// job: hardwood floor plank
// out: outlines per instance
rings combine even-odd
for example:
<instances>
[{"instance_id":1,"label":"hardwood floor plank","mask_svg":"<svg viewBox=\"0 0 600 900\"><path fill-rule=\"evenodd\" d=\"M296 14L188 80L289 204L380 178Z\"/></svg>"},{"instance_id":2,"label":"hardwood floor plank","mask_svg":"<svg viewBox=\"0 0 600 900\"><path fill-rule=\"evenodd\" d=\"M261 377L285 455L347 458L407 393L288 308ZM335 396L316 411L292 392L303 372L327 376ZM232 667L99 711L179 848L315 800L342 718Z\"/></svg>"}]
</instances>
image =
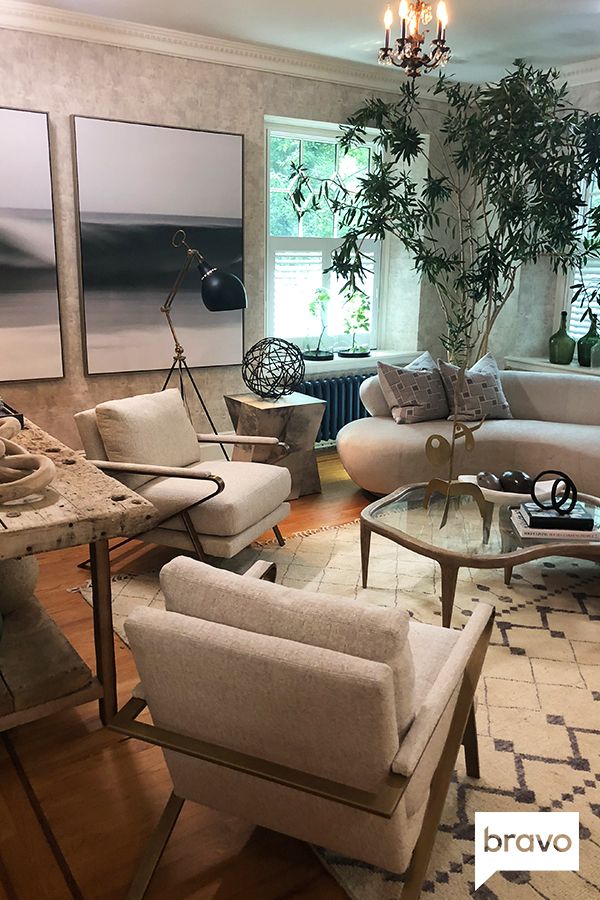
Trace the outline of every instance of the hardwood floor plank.
<instances>
[{"instance_id":1,"label":"hardwood floor plank","mask_svg":"<svg viewBox=\"0 0 600 900\"><path fill-rule=\"evenodd\" d=\"M148 838L160 816L172 786L160 749L130 740L102 728L93 702L26 725L10 732L10 740L35 797L32 805L7 754L0 749L0 852L7 874L0 868L0 900L68 900L73 896L59 864L62 857L85 900L113 900L124 897ZM202 900L342 900L346 897L306 844L188 802L181 814L148 895L149 900L182 900L187 897ZM39 555L40 580L36 594L84 660L93 668L94 656L91 609L73 588L89 579L89 573L79 569L86 547ZM283 535L353 521L371 499L349 480L334 453L328 452L318 458L324 493L293 501L291 516L282 524ZM116 553L112 573L155 570L175 555L175 551L134 542ZM115 636L120 705L125 702L139 679L130 650ZM57 844L54 854L35 815L34 806L38 804Z\"/></svg>"},{"instance_id":2,"label":"hardwood floor plank","mask_svg":"<svg viewBox=\"0 0 600 900\"><path fill-rule=\"evenodd\" d=\"M47 837L42 828L22 782L9 754L4 739L0 743L0 898L5 896L9 900L26 900L36 898L47 900L64 900L73 896Z\"/></svg>"}]
</instances>

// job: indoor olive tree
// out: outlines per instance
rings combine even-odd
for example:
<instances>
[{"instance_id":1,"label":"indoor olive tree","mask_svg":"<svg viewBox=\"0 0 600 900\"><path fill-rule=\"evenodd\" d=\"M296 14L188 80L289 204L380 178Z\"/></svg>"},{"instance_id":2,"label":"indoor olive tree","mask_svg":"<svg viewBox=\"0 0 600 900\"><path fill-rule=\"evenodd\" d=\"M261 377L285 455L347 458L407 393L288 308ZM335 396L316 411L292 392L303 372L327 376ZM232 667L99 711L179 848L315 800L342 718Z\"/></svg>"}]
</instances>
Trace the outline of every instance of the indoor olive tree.
<instances>
[{"instance_id":1,"label":"indoor olive tree","mask_svg":"<svg viewBox=\"0 0 600 900\"><path fill-rule=\"evenodd\" d=\"M327 204L339 218L343 240L333 256L332 269L344 280L347 291L359 290L372 261L362 250L363 241L395 235L411 254L417 271L435 287L445 316L446 332L441 338L450 358L464 364L486 352L491 329L513 290L520 267L548 255L556 271L579 266L600 252L600 207L587 212L587 190L600 174L600 116L574 108L556 70L542 71L518 61L498 83L484 86L461 85L443 76L421 89L410 79L401 83L396 103L373 98L350 117L340 142L343 151L375 141L370 170L350 186L339 177L314 179L302 165L294 165L290 194L298 215ZM428 172L423 182L412 174L412 164L425 156Z\"/></svg>"}]
</instances>

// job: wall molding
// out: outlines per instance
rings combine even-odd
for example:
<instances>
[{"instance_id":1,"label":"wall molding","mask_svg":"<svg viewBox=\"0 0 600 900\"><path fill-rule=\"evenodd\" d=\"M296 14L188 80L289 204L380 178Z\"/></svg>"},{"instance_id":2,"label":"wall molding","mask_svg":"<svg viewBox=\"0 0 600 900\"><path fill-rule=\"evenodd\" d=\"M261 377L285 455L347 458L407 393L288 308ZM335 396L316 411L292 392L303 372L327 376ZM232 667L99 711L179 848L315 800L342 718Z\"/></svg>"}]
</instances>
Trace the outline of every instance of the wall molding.
<instances>
[{"instance_id":1,"label":"wall molding","mask_svg":"<svg viewBox=\"0 0 600 900\"><path fill-rule=\"evenodd\" d=\"M398 84L398 73L388 68L270 46L215 38L169 29L73 12L16 0L0 0L0 28L34 33L136 50L224 65L378 90L394 92Z\"/></svg>"},{"instance_id":2,"label":"wall molding","mask_svg":"<svg viewBox=\"0 0 600 900\"><path fill-rule=\"evenodd\" d=\"M600 82L600 57L578 63L562 66L560 71L570 85L574 86Z\"/></svg>"}]
</instances>

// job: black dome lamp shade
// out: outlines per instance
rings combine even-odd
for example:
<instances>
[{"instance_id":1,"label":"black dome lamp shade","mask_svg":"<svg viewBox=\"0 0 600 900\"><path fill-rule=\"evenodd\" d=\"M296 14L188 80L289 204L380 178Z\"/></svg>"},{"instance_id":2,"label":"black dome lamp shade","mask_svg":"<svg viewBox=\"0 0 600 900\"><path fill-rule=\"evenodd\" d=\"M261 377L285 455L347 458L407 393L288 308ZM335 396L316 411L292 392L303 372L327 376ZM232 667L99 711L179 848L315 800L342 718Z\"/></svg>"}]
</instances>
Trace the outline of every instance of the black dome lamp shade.
<instances>
[{"instance_id":1,"label":"black dome lamp shade","mask_svg":"<svg viewBox=\"0 0 600 900\"><path fill-rule=\"evenodd\" d=\"M197 264L201 279L199 291L203 303L210 312L220 312L234 310L244 310L247 306L247 297L243 283L235 276L209 264L198 250L189 246L186 240L186 233L182 230L177 230L170 241L174 247L184 247L186 252L185 258L169 294L161 308L167 320L174 342L174 352L173 361L162 390L167 388L173 375L177 370L180 389L187 409L183 375L187 375L214 434L218 432L186 361L185 351L178 338L171 315L172 304L192 264ZM220 444L224 457L228 458L224 445Z\"/></svg>"},{"instance_id":2,"label":"black dome lamp shade","mask_svg":"<svg viewBox=\"0 0 600 900\"><path fill-rule=\"evenodd\" d=\"M203 303L209 311L214 312L243 309L247 308L247 297L243 283L234 275L209 265L203 258L198 264L198 269L201 275L201 294Z\"/></svg>"}]
</instances>

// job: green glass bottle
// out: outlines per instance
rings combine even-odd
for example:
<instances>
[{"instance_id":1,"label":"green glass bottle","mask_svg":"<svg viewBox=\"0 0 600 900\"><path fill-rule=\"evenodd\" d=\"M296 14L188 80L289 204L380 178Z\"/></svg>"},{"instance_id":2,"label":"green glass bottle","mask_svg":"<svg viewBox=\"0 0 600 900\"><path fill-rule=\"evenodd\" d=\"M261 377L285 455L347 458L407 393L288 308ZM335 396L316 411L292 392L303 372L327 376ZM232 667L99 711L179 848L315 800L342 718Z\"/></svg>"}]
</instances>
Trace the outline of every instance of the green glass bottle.
<instances>
[{"instance_id":1,"label":"green glass bottle","mask_svg":"<svg viewBox=\"0 0 600 900\"><path fill-rule=\"evenodd\" d=\"M577 343L577 349L579 365L583 367L591 367L591 353L592 349L600 340L600 336L597 331L597 315L591 314L591 322L589 330Z\"/></svg>"},{"instance_id":2,"label":"green glass bottle","mask_svg":"<svg viewBox=\"0 0 600 900\"><path fill-rule=\"evenodd\" d=\"M561 312L561 323L557 332L550 337L549 342L549 362L556 364L569 365L573 359L576 342L567 332L567 311Z\"/></svg>"}]
</instances>

